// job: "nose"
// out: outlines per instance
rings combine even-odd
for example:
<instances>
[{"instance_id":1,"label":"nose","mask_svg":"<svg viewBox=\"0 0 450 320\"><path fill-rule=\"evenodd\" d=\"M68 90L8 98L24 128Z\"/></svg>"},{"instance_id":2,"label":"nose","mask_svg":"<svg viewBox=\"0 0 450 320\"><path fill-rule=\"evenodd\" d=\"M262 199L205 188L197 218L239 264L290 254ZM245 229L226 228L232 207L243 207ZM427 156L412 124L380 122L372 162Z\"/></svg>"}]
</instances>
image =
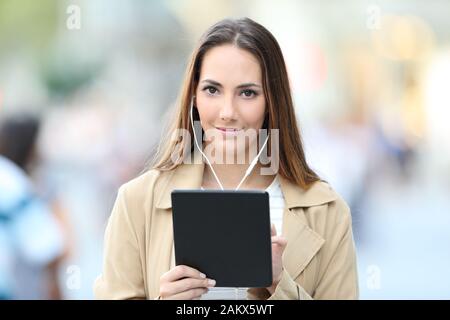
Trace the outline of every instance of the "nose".
<instances>
[{"instance_id":1,"label":"nose","mask_svg":"<svg viewBox=\"0 0 450 320\"><path fill-rule=\"evenodd\" d=\"M230 121L235 120L236 112L236 110L233 104L233 99L230 98L225 101L224 100L223 104L220 109L220 113L219 115L222 121Z\"/></svg>"}]
</instances>

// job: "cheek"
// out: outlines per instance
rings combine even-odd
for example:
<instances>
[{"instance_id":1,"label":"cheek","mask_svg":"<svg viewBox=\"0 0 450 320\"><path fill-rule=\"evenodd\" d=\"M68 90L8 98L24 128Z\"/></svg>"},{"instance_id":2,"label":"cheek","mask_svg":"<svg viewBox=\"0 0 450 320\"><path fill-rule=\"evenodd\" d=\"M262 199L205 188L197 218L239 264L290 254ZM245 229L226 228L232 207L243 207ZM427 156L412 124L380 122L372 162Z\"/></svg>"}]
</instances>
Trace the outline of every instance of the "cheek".
<instances>
[{"instance_id":1,"label":"cheek","mask_svg":"<svg viewBox=\"0 0 450 320\"><path fill-rule=\"evenodd\" d=\"M260 129L264 121L265 115L265 104L263 103L258 105L257 105L252 108L246 108L246 109L242 111L242 116L248 126L255 129Z\"/></svg>"},{"instance_id":2,"label":"cheek","mask_svg":"<svg viewBox=\"0 0 450 320\"><path fill-rule=\"evenodd\" d=\"M197 109L199 113L200 119L202 123L203 126L209 126L209 123L214 120L217 116L216 114L217 112L217 108L205 99L197 98L197 104L196 102Z\"/></svg>"}]
</instances>

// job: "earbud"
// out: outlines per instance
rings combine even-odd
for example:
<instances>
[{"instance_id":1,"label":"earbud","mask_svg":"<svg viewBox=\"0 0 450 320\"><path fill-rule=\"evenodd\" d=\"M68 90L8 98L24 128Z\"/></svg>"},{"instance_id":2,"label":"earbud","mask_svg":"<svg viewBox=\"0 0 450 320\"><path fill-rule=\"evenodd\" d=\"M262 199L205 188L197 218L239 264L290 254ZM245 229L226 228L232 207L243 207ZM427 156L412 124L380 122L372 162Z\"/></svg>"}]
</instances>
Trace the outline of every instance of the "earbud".
<instances>
[{"instance_id":1,"label":"earbud","mask_svg":"<svg viewBox=\"0 0 450 320\"><path fill-rule=\"evenodd\" d=\"M210 162L208 158L203 152L199 146L198 143L195 131L193 120L193 110L195 94L192 98L191 103L190 114L192 129L193 131L195 144L197 148L202 155L206 160L208 164L212 171L213 175L221 189L224 190L224 188L219 179ZM263 145L257 155L252 161L250 165L246 171L243 178L241 180L235 190L238 190L247 177L250 175L253 169L256 165L259 158L267 143L269 138L269 134L268 134Z\"/></svg>"}]
</instances>

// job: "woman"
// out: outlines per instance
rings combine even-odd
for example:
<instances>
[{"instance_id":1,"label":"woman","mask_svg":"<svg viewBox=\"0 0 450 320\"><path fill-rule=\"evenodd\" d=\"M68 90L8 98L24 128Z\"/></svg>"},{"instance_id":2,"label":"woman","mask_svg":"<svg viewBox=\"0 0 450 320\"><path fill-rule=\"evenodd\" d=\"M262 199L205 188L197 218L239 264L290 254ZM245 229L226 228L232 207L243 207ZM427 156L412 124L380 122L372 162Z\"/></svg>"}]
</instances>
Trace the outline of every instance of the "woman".
<instances>
[{"instance_id":1,"label":"woman","mask_svg":"<svg viewBox=\"0 0 450 320\"><path fill-rule=\"evenodd\" d=\"M107 299L197 299L211 294L215 281L189 266L175 266L173 255L173 239L170 195L172 190L185 188L224 189L260 189L269 191L271 208L272 232L272 254L273 284L267 288L251 288L245 291L247 299L354 299L358 297L356 261L349 208L339 196L309 168L306 162L296 121L286 68L280 48L272 34L254 21L245 18L236 20L226 19L215 24L203 36L191 59L173 126L169 131L170 141L162 142L152 169L121 187L105 235L105 256L103 273L96 281L94 288L96 298ZM258 129L269 129L267 139L258 134L260 148L256 157L252 153L257 141L248 132L262 132ZM271 159L265 163L260 155L266 145ZM192 164L191 151L203 160ZM194 120L200 120L201 130L195 130ZM234 161L236 156L245 155L244 161ZM223 162L222 151L230 161ZM205 143L201 144L200 136L204 136ZM238 139L245 134L249 139Z\"/></svg>"}]
</instances>

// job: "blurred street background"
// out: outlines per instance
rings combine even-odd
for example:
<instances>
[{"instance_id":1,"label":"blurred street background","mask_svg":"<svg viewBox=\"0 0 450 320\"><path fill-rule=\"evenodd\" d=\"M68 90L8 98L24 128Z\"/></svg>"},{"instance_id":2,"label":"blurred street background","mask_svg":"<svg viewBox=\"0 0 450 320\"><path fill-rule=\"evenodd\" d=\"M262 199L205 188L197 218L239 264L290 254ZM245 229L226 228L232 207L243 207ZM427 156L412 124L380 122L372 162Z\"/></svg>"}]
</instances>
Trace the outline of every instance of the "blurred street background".
<instances>
[{"instance_id":1,"label":"blurred street background","mask_svg":"<svg viewBox=\"0 0 450 320\"><path fill-rule=\"evenodd\" d=\"M189 56L201 34L211 25L222 18L248 16L268 28L279 41L287 63L298 117L310 165L342 195L352 209L354 235L357 248L361 299L450 299L450 1L446 0L345 0L341 1L269 0L169 0L165 1L111 0L0 0L0 154L16 162L33 182L18 184L22 176L11 182L0 173L0 298L61 299L93 299L92 283L101 270L104 229L119 186L139 174L153 154L169 112L177 98ZM33 210L19 217L20 223L13 224L6 200L15 185L17 190L34 190L40 195Z\"/></svg>"}]
</instances>

